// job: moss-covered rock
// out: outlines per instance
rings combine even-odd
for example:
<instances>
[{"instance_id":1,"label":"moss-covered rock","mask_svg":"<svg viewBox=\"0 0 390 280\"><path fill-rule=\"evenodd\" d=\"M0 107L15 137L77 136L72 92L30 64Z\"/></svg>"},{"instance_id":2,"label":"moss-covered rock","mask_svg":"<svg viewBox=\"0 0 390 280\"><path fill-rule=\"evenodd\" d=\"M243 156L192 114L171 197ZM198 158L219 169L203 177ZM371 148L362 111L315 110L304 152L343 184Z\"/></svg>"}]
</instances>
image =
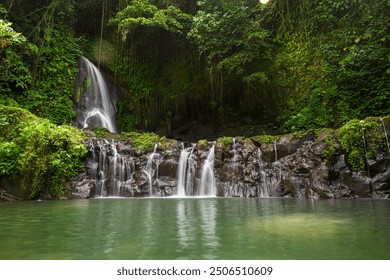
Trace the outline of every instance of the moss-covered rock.
<instances>
[{"instance_id":1,"label":"moss-covered rock","mask_svg":"<svg viewBox=\"0 0 390 280\"><path fill-rule=\"evenodd\" d=\"M159 140L160 140L160 136L154 133L150 133L130 132L129 132L121 134L131 140L133 146L139 148L144 151L153 151L155 145L158 144Z\"/></svg>"},{"instance_id":2,"label":"moss-covered rock","mask_svg":"<svg viewBox=\"0 0 390 280\"><path fill-rule=\"evenodd\" d=\"M208 141L206 139L202 139L197 142L197 146L198 150L207 150L208 148Z\"/></svg>"},{"instance_id":3,"label":"moss-covered rock","mask_svg":"<svg viewBox=\"0 0 390 280\"><path fill-rule=\"evenodd\" d=\"M217 146L222 147L220 148L225 147L230 147L232 145L233 141L233 137L221 137L216 140Z\"/></svg>"}]
</instances>

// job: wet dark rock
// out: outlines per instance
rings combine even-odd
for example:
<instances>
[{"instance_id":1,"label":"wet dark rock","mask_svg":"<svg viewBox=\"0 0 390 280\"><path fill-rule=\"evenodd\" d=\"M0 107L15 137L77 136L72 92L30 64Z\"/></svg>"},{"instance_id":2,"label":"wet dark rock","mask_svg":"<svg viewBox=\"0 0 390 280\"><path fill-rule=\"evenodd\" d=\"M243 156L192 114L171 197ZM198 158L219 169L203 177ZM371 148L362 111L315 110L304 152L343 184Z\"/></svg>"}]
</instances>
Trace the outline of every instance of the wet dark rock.
<instances>
[{"instance_id":1,"label":"wet dark rock","mask_svg":"<svg viewBox=\"0 0 390 280\"><path fill-rule=\"evenodd\" d=\"M370 183L372 183L372 187L374 191L380 191L385 193L383 194L390 194L390 169L386 169L383 173L377 173Z\"/></svg>"},{"instance_id":2,"label":"wet dark rock","mask_svg":"<svg viewBox=\"0 0 390 280\"><path fill-rule=\"evenodd\" d=\"M284 197L297 197L297 193L295 184L290 179L286 179L282 181L281 186L281 190L283 194Z\"/></svg>"},{"instance_id":3,"label":"wet dark rock","mask_svg":"<svg viewBox=\"0 0 390 280\"><path fill-rule=\"evenodd\" d=\"M389 157L385 157L380 159L376 161L375 160L370 163L369 166L370 172L372 176L375 176L377 174L387 172L385 171L389 169L390 161L390 155Z\"/></svg>"},{"instance_id":4,"label":"wet dark rock","mask_svg":"<svg viewBox=\"0 0 390 280\"><path fill-rule=\"evenodd\" d=\"M346 154L336 147L336 152L328 159L324 160L324 153L328 148L328 144L322 141L315 140L312 135L305 135L300 138L288 137L282 138L278 141L276 155L279 161L275 161L275 152L271 144L256 143L243 139L238 140L233 151L233 145L216 145L215 151L214 170L217 197L296 197L319 198L388 198L390 194L390 159L389 155L377 153L375 159L369 162L370 176L365 172L353 172L346 162ZM151 151L146 152L133 147L130 141L109 140L92 138L86 142L91 158L86 162L85 172L79 175L74 181L72 198L87 198L104 195L115 195L132 197L149 196L151 187L153 196L168 196L177 194L177 175L179 164L180 153L183 148L178 143L167 148L159 148L154 158L150 161ZM191 167L189 162L186 170L191 171L193 189L189 195L194 195L201 184L202 168L209 154L209 150L215 143L202 141L203 148L199 149L195 148L191 150ZM184 147L191 147L191 143L185 143ZM147 170L149 163L151 170Z\"/></svg>"}]
</instances>

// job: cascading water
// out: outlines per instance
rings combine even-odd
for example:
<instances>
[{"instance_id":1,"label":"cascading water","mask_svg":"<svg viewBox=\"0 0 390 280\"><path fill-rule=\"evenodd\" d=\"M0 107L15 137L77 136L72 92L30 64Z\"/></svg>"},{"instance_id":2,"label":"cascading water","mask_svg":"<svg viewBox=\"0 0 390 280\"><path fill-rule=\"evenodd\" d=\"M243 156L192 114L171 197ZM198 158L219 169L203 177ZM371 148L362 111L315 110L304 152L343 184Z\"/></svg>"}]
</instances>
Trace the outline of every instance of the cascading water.
<instances>
[{"instance_id":1,"label":"cascading water","mask_svg":"<svg viewBox=\"0 0 390 280\"><path fill-rule=\"evenodd\" d=\"M269 195L269 185L267 181L266 171L265 170L264 166L264 162L262 158L262 153L260 147L258 150L258 158L259 170L260 180L258 192L259 197L268 197Z\"/></svg>"},{"instance_id":2,"label":"cascading water","mask_svg":"<svg viewBox=\"0 0 390 280\"><path fill-rule=\"evenodd\" d=\"M194 148L194 146L193 145L193 149L189 156L188 161L188 165L186 175L186 191L187 195L192 196L190 195L195 195L194 187L195 185L195 181L194 183L195 178L196 166L195 156L193 152Z\"/></svg>"},{"instance_id":3,"label":"cascading water","mask_svg":"<svg viewBox=\"0 0 390 280\"><path fill-rule=\"evenodd\" d=\"M191 164L192 154L194 147L185 148L183 142L182 145L182 150L180 154L179 162L177 172L177 196L186 196L190 195L190 185L192 181L191 178Z\"/></svg>"},{"instance_id":4,"label":"cascading water","mask_svg":"<svg viewBox=\"0 0 390 280\"><path fill-rule=\"evenodd\" d=\"M225 187L224 195L228 196L235 191L232 190L239 184L239 178L238 180L239 173L238 175L237 170L239 166L239 161L240 159L237 150L237 146L236 138L234 137L232 138L231 155L232 155L229 163L228 168L230 175L226 177L225 178L224 189Z\"/></svg>"},{"instance_id":5,"label":"cascading water","mask_svg":"<svg viewBox=\"0 0 390 280\"><path fill-rule=\"evenodd\" d=\"M277 142L278 141L274 140L274 155L275 159L273 163L272 164L273 172L271 171L269 176L265 178L261 186L262 186L262 191L259 196L266 197L270 197L274 191L278 188L282 181L282 169L281 164L278 160Z\"/></svg>"},{"instance_id":6,"label":"cascading water","mask_svg":"<svg viewBox=\"0 0 390 280\"><path fill-rule=\"evenodd\" d=\"M232 148L233 156L232 161L233 167L233 178L237 178L234 175L235 175L238 163L238 162L237 145L236 140L237 139L233 138L232 143Z\"/></svg>"},{"instance_id":7,"label":"cascading water","mask_svg":"<svg viewBox=\"0 0 390 280\"><path fill-rule=\"evenodd\" d=\"M129 140L109 140L97 138L89 138L86 143L90 156L86 164L86 172L82 172L74 179L72 196L76 198L104 197L108 196L139 197L154 195L169 196L178 194L187 196L264 197L345 197L343 186L347 186L352 194L357 183L361 184L362 190L358 190L359 197L368 197L372 189L379 197L388 198L388 160L387 149L377 155L378 160L370 158L371 169L368 177L368 172L349 173L352 171L345 165L345 154L336 157L335 162L341 167L329 166L322 162L322 155L328 145L321 140L297 140L285 138L272 143L259 143L255 140L236 145L237 163L236 174L233 174L234 153L231 143L228 147L209 143L209 151L202 145L186 146L179 150L180 142L172 142L167 148L163 147L157 151L157 146L153 152L144 151L137 147ZM337 172L343 175L336 178L328 179ZM366 134L368 144L372 143Z\"/></svg>"},{"instance_id":8,"label":"cascading water","mask_svg":"<svg viewBox=\"0 0 390 280\"><path fill-rule=\"evenodd\" d=\"M131 187L131 181L134 170L134 163L131 157L118 154L116 145L113 141L111 143L104 139L98 139L94 141L90 140L88 144L91 155L91 161L90 165L91 167L88 171L88 175L93 182L95 182L95 187L94 196L100 197L113 196L121 196L127 192Z\"/></svg>"},{"instance_id":9,"label":"cascading water","mask_svg":"<svg viewBox=\"0 0 390 280\"><path fill-rule=\"evenodd\" d=\"M155 144L153 152L148 157L147 163L144 170L144 173L147 175L149 183L149 195L152 196L153 196L153 176L154 174L153 163L155 159L156 158L158 162L156 162L156 167L157 165L156 172L156 181L158 178L158 164L160 157L161 156L157 153L158 145L159 144Z\"/></svg>"},{"instance_id":10,"label":"cascading water","mask_svg":"<svg viewBox=\"0 0 390 280\"><path fill-rule=\"evenodd\" d=\"M113 133L117 132L115 120L116 110L116 98L109 91L106 83L99 69L87 59L83 57L80 57L80 75L84 82L82 94L77 92L76 102L80 103L83 109L77 110L76 119L78 127L84 129L99 127L103 127Z\"/></svg>"},{"instance_id":11,"label":"cascading water","mask_svg":"<svg viewBox=\"0 0 390 280\"><path fill-rule=\"evenodd\" d=\"M234 137L232 140L232 148L233 156L232 160L233 164L236 164L237 160L238 162L237 149L237 145L236 140Z\"/></svg>"},{"instance_id":12,"label":"cascading water","mask_svg":"<svg viewBox=\"0 0 390 280\"><path fill-rule=\"evenodd\" d=\"M279 161L278 160L277 147L277 143L275 139L274 142L274 148L275 158L275 162Z\"/></svg>"},{"instance_id":13,"label":"cascading water","mask_svg":"<svg viewBox=\"0 0 390 280\"><path fill-rule=\"evenodd\" d=\"M204 163L202 169L202 173L200 187L198 191L198 195L203 196L215 196L216 194L216 188L214 172L215 147L214 144L211 149L209 151L207 158Z\"/></svg>"}]
</instances>

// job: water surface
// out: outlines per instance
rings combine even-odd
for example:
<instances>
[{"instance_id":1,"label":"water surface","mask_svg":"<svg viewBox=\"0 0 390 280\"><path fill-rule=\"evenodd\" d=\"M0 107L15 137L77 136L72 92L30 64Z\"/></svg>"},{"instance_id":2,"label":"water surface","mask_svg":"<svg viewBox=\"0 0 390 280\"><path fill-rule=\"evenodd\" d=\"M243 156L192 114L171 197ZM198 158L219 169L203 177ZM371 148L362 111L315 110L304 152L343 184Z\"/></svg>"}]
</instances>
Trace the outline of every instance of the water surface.
<instances>
[{"instance_id":1,"label":"water surface","mask_svg":"<svg viewBox=\"0 0 390 280\"><path fill-rule=\"evenodd\" d=\"M42 201L7 203L0 203L0 238L1 242L0 259L390 259L390 201L370 200L318 200L272 199L206 198L146 198L144 199L105 199L58 201Z\"/></svg>"}]
</instances>

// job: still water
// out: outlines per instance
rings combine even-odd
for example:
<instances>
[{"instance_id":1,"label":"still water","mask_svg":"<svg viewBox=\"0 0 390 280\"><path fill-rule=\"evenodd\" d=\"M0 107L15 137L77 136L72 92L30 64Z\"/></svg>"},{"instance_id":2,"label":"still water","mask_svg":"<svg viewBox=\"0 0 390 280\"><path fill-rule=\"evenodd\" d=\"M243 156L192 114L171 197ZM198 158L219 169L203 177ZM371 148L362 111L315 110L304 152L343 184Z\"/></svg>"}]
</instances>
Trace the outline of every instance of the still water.
<instances>
[{"instance_id":1,"label":"still water","mask_svg":"<svg viewBox=\"0 0 390 280\"><path fill-rule=\"evenodd\" d=\"M344 259L390 259L390 201L366 200L313 200L279 199L193 198L146 198L144 199L97 199L85 200L0 203L0 238L1 242L0 259L172 259Z\"/></svg>"}]
</instances>

